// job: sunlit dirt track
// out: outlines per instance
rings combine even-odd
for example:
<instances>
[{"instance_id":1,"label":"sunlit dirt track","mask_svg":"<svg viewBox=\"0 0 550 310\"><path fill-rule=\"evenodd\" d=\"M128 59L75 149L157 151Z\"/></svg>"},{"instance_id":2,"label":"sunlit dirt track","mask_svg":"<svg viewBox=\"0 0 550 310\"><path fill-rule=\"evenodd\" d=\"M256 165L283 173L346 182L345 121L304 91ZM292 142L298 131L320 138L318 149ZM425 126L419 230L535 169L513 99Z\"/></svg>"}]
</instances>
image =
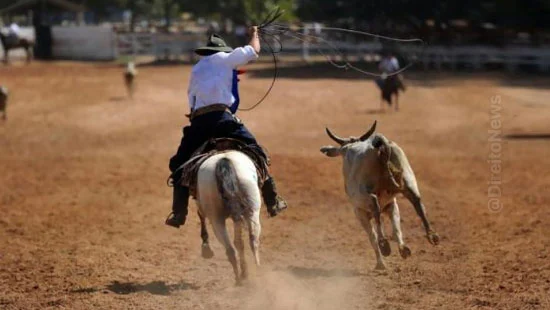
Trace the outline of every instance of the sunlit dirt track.
<instances>
[{"instance_id":1,"label":"sunlit dirt track","mask_svg":"<svg viewBox=\"0 0 550 310\"><path fill-rule=\"evenodd\" d=\"M0 67L0 83L11 89L7 123L0 122L0 309L301 309L550 309L550 141L531 134L550 134L550 79L496 75L408 73L409 88L402 99L400 113L379 113L379 96L372 81L328 67L285 68L269 98L255 111L238 114L272 156L273 172L291 208L278 218L268 219L262 209L262 267L252 269L252 280L242 287L235 287L231 268L219 243L211 238L216 257L205 261L200 256L199 224L193 203L188 224L178 231L162 224L170 210L171 189L165 186L168 159L177 148L187 112L186 87L191 66L139 67L135 100L126 99L121 66L67 62L35 63L28 66L20 64ZM342 136L362 134L376 118L379 131L402 146L416 174L431 221L443 240L437 248L428 243L411 204L399 198L405 239L414 254L407 260L400 259L395 242L386 273L374 273L374 254L344 195L340 160L322 156L318 147L332 143L323 131L326 125ZM252 66L241 83L243 106L254 103L269 87L271 71ZM501 178L502 208L494 212L488 206L488 183L492 174ZM502 122L502 136L515 135L520 138L490 142L491 119ZM501 158L501 171L492 172L489 160L492 144ZM490 102L501 101L501 111Z\"/></svg>"}]
</instances>

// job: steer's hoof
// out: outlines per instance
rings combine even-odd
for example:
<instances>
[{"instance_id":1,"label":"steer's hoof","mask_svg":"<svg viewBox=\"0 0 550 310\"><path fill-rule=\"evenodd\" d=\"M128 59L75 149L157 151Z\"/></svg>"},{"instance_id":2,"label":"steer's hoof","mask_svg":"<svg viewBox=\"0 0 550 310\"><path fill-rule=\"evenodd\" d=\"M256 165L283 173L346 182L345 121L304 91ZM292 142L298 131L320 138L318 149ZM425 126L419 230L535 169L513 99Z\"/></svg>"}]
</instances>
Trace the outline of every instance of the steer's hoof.
<instances>
[{"instance_id":1,"label":"steer's hoof","mask_svg":"<svg viewBox=\"0 0 550 310\"><path fill-rule=\"evenodd\" d=\"M427 237L429 241L432 245L438 245L440 241L440 238L438 234L434 231L430 231L429 233L428 231Z\"/></svg>"},{"instance_id":2,"label":"steer's hoof","mask_svg":"<svg viewBox=\"0 0 550 310\"><path fill-rule=\"evenodd\" d=\"M386 265L382 262L378 262L375 267L374 270L377 271L385 271L387 269Z\"/></svg>"},{"instance_id":3,"label":"steer's hoof","mask_svg":"<svg viewBox=\"0 0 550 310\"><path fill-rule=\"evenodd\" d=\"M203 244L201 250L201 254L203 258L208 259L212 258L214 256L214 252L213 252L208 244Z\"/></svg>"},{"instance_id":4,"label":"steer's hoof","mask_svg":"<svg viewBox=\"0 0 550 310\"><path fill-rule=\"evenodd\" d=\"M378 243L379 244L379 248L383 256L387 257L388 256L391 254L391 248L389 243L387 239L380 239Z\"/></svg>"},{"instance_id":5,"label":"steer's hoof","mask_svg":"<svg viewBox=\"0 0 550 310\"><path fill-rule=\"evenodd\" d=\"M404 259L409 258L407 257L411 256L411 250L405 245L404 245L400 247L399 250L401 257Z\"/></svg>"}]
</instances>

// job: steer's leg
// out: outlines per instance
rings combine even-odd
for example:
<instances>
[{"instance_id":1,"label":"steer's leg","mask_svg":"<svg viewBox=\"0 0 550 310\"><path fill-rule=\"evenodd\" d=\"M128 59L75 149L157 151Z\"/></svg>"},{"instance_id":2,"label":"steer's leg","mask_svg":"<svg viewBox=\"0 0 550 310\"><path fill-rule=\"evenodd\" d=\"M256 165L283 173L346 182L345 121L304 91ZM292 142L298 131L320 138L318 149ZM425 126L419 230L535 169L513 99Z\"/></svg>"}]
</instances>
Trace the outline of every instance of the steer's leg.
<instances>
[{"instance_id":1,"label":"steer's leg","mask_svg":"<svg viewBox=\"0 0 550 310\"><path fill-rule=\"evenodd\" d=\"M389 243L385 236L381 219L381 208L379 204L377 196L373 194L370 194L371 204L373 207L374 218L376 227L375 226L378 237L378 245L383 256L388 256L391 254L391 248Z\"/></svg>"},{"instance_id":2,"label":"steer's leg","mask_svg":"<svg viewBox=\"0 0 550 310\"><path fill-rule=\"evenodd\" d=\"M369 240L375 252L377 263L375 269L378 270L385 270L386 268L380 249L378 245L378 241L377 234L373 227L372 228L371 219L372 217L364 210L355 208L355 212L356 216L367 233L369 237Z\"/></svg>"},{"instance_id":3,"label":"steer's leg","mask_svg":"<svg viewBox=\"0 0 550 310\"><path fill-rule=\"evenodd\" d=\"M406 198L412 203L418 215L421 219L424 227L427 234L428 239L431 244L435 245L439 244L439 235L432 229L426 214L425 207L421 201L420 194L417 187L415 182L405 179L405 187L403 193Z\"/></svg>"},{"instance_id":4,"label":"steer's leg","mask_svg":"<svg viewBox=\"0 0 550 310\"><path fill-rule=\"evenodd\" d=\"M411 252L409 248L404 244L403 237L400 222L400 214L396 199L394 198L392 203L390 203L388 212L391 220L393 231L393 237L397 242L399 247L399 251L402 258L406 258L410 256Z\"/></svg>"}]
</instances>

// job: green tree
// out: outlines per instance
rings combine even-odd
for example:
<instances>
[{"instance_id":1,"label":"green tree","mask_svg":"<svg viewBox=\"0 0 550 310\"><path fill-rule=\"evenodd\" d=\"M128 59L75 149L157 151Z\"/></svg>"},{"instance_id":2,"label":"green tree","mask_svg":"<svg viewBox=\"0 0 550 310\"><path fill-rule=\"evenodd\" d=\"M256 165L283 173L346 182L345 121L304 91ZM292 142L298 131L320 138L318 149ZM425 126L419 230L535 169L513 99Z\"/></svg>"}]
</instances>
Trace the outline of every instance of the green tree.
<instances>
[{"instance_id":1,"label":"green tree","mask_svg":"<svg viewBox=\"0 0 550 310\"><path fill-rule=\"evenodd\" d=\"M190 12L198 16L215 18L221 20L229 19L237 23L242 24L250 22L257 22L262 20L268 12L277 6L285 10L285 14L281 17L280 21L286 21L295 19L294 9L296 0L268 0L264 1L252 0L203 0L199 1L195 0L184 0L180 2L181 10Z\"/></svg>"}]
</instances>

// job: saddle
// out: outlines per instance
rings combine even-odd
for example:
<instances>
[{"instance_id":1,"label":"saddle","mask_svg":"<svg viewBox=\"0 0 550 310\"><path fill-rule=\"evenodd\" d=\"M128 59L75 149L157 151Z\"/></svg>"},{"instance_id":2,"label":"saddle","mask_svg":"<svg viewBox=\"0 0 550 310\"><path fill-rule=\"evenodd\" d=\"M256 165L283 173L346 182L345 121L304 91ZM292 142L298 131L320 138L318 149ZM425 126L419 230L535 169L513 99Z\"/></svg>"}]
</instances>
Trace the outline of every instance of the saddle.
<instances>
[{"instance_id":1,"label":"saddle","mask_svg":"<svg viewBox=\"0 0 550 310\"><path fill-rule=\"evenodd\" d=\"M197 178L198 171L200 167L206 160L215 155L231 151L238 151L243 153L251 159L255 165L258 176L258 185L260 188L269 176L269 170L270 161L263 149L260 146L247 144L239 140L230 138L219 138L208 140L194 152L190 159L173 172L169 179L176 183L189 188L191 196L196 198ZM181 177L177 180L174 180L174 176L181 173Z\"/></svg>"}]
</instances>

